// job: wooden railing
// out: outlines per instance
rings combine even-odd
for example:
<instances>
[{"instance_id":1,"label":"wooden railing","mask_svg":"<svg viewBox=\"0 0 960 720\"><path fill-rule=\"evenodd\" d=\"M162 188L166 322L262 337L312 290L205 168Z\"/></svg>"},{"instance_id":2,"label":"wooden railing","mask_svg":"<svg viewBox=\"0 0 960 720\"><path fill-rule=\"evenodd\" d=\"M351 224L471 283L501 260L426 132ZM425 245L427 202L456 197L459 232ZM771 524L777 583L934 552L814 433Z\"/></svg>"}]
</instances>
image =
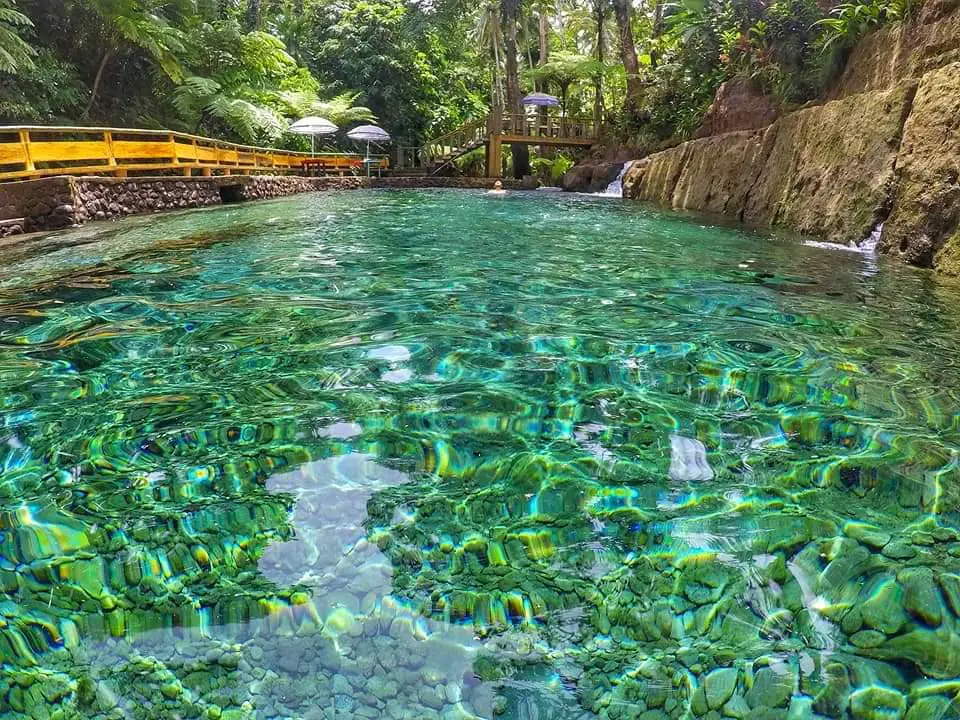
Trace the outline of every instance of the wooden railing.
<instances>
[{"instance_id":1,"label":"wooden railing","mask_svg":"<svg viewBox=\"0 0 960 720\"><path fill-rule=\"evenodd\" d=\"M543 118L527 115L504 114L499 128L495 127L496 119L491 117L490 132L520 137L539 137L559 140L588 141L597 139L599 134L595 118L564 117L556 117L550 116Z\"/></svg>"},{"instance_id":2,"label":"wooden railing","mask_svg":"<svg viewBox=\"0 0 960 720\"><path fill-rule=\"evenodd\" d=\"M403 168L432 166L442 162L451 155L466 149L471 149L480 145L485 141L486 131L486 120L474 120L466 123L455 130L431 140L421 146L416 147L406 146L399 147L397 153L397 166Z\"/></svg>"},{"instance_id":3,"label":"wooden railing","mask_svg":"<svg viewBox=\"0 0 960 720\"><path fill-rule=\"evenodd\" d=\"M597 140L599 129L594 118L564 117L548 117L544 119L536 116L516 114L505 114L499 120L492 114L487 118L471 121L451 132L430 141L422 146L416 147L402 146L397 149L397 168L434 167L463 152L480 146L492 135L501 135L519 138L542 138L552 144L588 145Z\"/></svg>"},{"instance_id":4,"label":"wooden railing","mask_svg":"<svg viewBox=\"0 0 960 720\"><path fill-rule=\"evenodd\" d=\"M23 126L0 126L0 180L23 179L53 175L109 174L125 178L130 172L173 172L187 176L192 175L263 173L301 173L305 163L316 166L316 159L321 159L324 172L351 173L363 167L362 156L355 154L315 154L242 145L181 133L151 130L112 128ZM375 167L387 168L389 160L380 156Z\"/></svg>"}]
</instances>

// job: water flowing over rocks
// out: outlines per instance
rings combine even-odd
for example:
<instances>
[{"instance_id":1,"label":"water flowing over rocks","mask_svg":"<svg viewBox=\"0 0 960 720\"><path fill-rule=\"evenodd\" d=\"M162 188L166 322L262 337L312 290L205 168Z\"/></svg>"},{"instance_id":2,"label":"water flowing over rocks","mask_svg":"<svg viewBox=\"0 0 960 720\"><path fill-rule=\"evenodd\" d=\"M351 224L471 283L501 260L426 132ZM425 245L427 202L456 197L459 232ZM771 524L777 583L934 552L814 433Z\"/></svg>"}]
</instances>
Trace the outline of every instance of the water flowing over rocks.
<instances>
[{"instance_id":1,"label":"water flowing over rocks","mask_svg":"<svg viewBox=\"0 0 960 720\"><path fill-rule=\"evenodd\" d=\"M585 192L594 193L604 191L616 178L623 167L623 162L604 161L598 161L579 163L565 173L562 182L563 189L572 192Z\"/></svg>"}]
</instances>

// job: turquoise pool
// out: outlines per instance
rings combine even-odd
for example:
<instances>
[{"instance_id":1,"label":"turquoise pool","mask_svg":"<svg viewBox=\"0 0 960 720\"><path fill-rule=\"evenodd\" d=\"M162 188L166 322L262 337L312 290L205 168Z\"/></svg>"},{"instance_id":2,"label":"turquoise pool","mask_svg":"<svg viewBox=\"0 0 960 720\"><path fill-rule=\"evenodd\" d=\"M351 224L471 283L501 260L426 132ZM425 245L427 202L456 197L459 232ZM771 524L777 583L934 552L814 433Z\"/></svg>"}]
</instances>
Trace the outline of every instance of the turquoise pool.
<instances>
[{"instance_id":1,"label":"turquoise pool","mask_svg":"<svg viewBox=\"0 0 960 720\"><path fill-rule=\"evenodd\" d=\"M42 257L9 256L0 271L0 710L6 718L507 718L519 720L696 718L914 720L960 717L960 364L960 289L919 272L783 238L712 226L609 199L520 192L502 198L458 190L332 193L127 221L68 232Z\"/></svg>"}]
</instances>

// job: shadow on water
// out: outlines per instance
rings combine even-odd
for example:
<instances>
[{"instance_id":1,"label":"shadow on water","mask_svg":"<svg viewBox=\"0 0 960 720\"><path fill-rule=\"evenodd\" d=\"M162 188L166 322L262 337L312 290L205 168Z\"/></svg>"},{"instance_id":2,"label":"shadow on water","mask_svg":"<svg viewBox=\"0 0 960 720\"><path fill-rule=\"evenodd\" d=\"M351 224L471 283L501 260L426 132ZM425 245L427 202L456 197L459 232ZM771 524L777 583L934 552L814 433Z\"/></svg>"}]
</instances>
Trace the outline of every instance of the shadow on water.
<instances>
[{"instance_id":1,"label":"shadow on water","mask_svg":"<svg viewBox=\"0 0 960 720\"><path fill-rule=\"evenodd\" d=\"M960 656L960 534L958 528L956 292L924 275L882 264L867 274L858 258L592 199L518 194L494 202L477 192L401 192L314 196L118 226L106 241L8 267L0 317L0 586L1 711L10 715L89 717L490 718L871 717L948 717L956 713Z\"/></svg>"}]
</instances>

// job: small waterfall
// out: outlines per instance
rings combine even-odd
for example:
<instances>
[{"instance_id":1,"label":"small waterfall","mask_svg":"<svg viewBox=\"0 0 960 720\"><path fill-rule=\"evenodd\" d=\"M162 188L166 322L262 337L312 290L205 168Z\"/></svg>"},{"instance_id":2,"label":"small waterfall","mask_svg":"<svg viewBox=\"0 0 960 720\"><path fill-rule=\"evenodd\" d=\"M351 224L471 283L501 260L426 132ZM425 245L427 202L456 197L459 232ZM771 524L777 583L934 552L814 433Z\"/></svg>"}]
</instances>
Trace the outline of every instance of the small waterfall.
<instances>
[{"instance_id":1,"label":"small waterfall","mask_svg":"<svg viewBox=\"0 0 960 720\"><path fill-rule=\"evenodd\" d=\"M877 258L877 247L882 235L884 225L881 221L871 232L868 237L858 243L852 242L846 245L835 243L816 241L804 241L804 245L826 249L850 252L862 255L865 264L864 275L874 275L878 271Z\"/></svg>"},{"instance_id":2,"label":"small waterfall","mask_svg":"<svg viewBox=\"0 0 960 720\"><path fill-rule=\"evenodd\" d=\"M875 256L877 251L877 246L882 235L884 223L880 222L866 239L859 243L858 247L863 254L870 256Z\"/></svg>"},{"instance_id":3,"label":"small waterfall","mask_svg":"<svg viewBox=\"0 0 960 720\"><path fill-rule=\"evenodd\" d=\"M636 161L628 161L625 162L616 179L610 183L604 192L597 194L604 196L622 197L623 193L623 187L622 185L623 179L634 163Z\"/></svg>"}]
</instances>

